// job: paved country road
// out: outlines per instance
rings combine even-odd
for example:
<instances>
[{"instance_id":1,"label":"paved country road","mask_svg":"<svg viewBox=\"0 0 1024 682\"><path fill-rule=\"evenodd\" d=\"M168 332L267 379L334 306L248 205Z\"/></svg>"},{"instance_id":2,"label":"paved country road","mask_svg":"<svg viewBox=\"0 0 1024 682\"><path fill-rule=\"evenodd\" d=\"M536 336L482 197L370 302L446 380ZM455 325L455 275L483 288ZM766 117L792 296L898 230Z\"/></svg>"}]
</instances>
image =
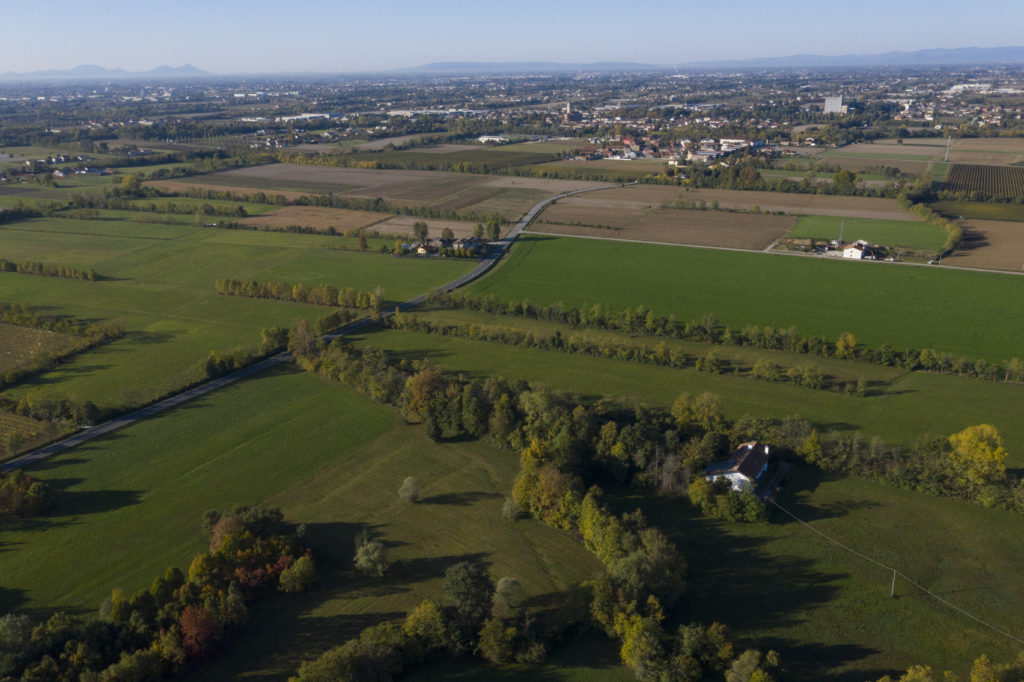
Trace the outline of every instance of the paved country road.
<instances>
[{"instance_id":1,"label":"paved country road","mask_svg":"<svg viewBox=\"0 0 1024 682\"><path fill-rule=\"evenodd\" d=\"M16 458L0 464L0 471L5 472L26 467L88 441L105 435L142 419L150 417L269 369L291 361L293 356L288 352L281 352L219 378L211 380L135 411L87 429ZM450 291L463 286L479 278L496 266L522 232L548 204L570 195L622 186L615 184L572 191L548 198L534 206L518 222L505 238L492 244L490 251L471 272L440 287L440 291ZM325 336L328 341L360 330L372 324L370 318L362 318ZM422 294L399 305L398 310L405 311L420 305L425 299L427 294ZM393 310L380 313L384 318L394 314Z\"/></svg>"}]
</instances>

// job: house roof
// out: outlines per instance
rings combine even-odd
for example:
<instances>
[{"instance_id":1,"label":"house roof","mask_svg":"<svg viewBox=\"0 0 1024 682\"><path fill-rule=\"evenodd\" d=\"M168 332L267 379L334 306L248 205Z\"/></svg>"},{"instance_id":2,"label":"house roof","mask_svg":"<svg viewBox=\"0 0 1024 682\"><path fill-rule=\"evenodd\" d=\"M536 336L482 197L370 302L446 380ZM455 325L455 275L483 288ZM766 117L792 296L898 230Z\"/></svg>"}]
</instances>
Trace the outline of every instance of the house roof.
<instances>
[{"instance_id":1,"label":"house roof","mask_svg":"<svg viewBox=\"0 0 1024 682\"><path fill-rule=\"evenodd\" d=\"M705 471L708 475L719 476L736 472L753 481L761 472L769 458L769 451L768 447L755 441L746 443L741 444L728 460L714 463L707 467Z\"/></svg>"}]
</instances>

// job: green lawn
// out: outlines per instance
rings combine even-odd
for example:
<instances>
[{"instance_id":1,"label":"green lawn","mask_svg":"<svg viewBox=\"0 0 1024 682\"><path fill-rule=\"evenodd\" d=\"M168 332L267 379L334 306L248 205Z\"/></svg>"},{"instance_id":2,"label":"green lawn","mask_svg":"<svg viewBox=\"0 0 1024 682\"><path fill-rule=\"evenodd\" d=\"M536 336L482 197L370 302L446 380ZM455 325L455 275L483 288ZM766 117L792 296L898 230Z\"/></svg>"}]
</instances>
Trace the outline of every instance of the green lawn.
<instances>
[{"instance_id":1,"label":"green lawn","mask_svg":"<svg viewBox=\"0 0 1024 682\"><path fill-rule=\"evenodd\" d=\"M1019 407L1024 399L1024 386L980 381L921 372L905 374L872 387L864 398L836 392L809 389L786 383L769 383L731 374L713 375L692 369L675 369L616 360L604 359L405 331L385 331L352 337L358 345L389 350L409 359L430 358L446 369L476 377L499 376L543 383L557 390L575 391L587 399L612 394L667 408L680 393L713 392L721 396L728 417L734 419L746 415L779 419L798 414L823 430L860 431L866 441L876 435L895 445L909 447L920 434L947 435L977 423L993 423L1006 440L1012 466L1024 466L1024 425L1019 418ZM817 361L807 356L790 356L791 361ZM861 366L852 363L846 371L853 375ZM868 374L865 378L880 382L878 375ZM863 366L865 372L876 372L878 368Z\"/></svg>"},{"instance_id":2,"label":"green lawn","mask_svg":"<svg viewBox=\"0 0 1024 682\"><path fill-rule=\"evenodd\" d=\"M821 335L833 339L846 331L854 333L859 342L875 347L887 341L897 348L921 347L999 362L1021 355L1018 318L1010 312L1024 307L1024 289L1017 278L1005 275L777 255L745 253L581 239L525 236L503 266L471 288L475 295L495 294L500 300L528 301L543 305L560 301L570 306L604 303L618 310L645 304L657 314L674 314L681 322L712 313L724 324L739 328L749 324L787 328L794 325L804 335Z\"/></svg>"},{"instance_id":3,"label":"green lawn","mask_svg":"<svg viewBox=\"0 0 1024 682\"><path fill-rule=\"evenodd\" d=\"M94 282L48 278L10 273L0 275L0 302L16 302L48 307L58 313L86 318L124 320L128 336L89 353L27 383L13 394L36 389L111 406L140 403L180 386L192 375L189 370L212 350L228 350L240 345L258 345L260 329L276 325L292 326L299 317L314 319L330 310L322 307L219 296L213 286L218 277L330 284L368 291L382 285L390 302L406 300L461 275L473 267L473 261L397 259L375 253L351 253L322 247L336 244L333 237L229 230L118 221L34 220L6 224L0 230L0 254L11 260L34 260L94 269L110 280Z\"/></svg>"},{"instance_id":4,"label":"green lawn","mask_svg":"<svg viewBox=\"0 0 1024 682\"><path fill-rule=\"evenodd\" d=\"M285 679L304 658L312 658L372 623L401 615L425 597L440 598L443 570L460 559L484 560L495 579L510 574L521 581L530 595L550 595L599 571L598 561L564 534L531 521L504 522L499 511L519 462L515 455L474 442L437 445L427 439L421 426L404 426L398 415L343 386L303 373L280 372L252 379L54 458L31 472L64 490L60 503L48 516L31 521L9 522L0 532L1 611L16 610L42 615L55 608L91 615L114 586L132 591L146 586L170 564L184 568L206 541L197 521L204 510L248 503L281 506L288 522L305 523L321 569L320 588L304 596L272 596L256 607L250 627L198 677L216 681L250 675L265 679ZM359 578L350 571L355 537L363 528L388 542L393 568L383 580ZM409 506L397 497L398 486L411 474L424 486L420 504Z\"/></svg>"},{"instance_id":5,"label":"green lawn","mask_svg":"<svg viewBox=\"0 0 1024 682\"><path fill-rule=\"evenodd\" d=\"M794 228L786 237L793 238L828 240L839 239L841 232L845 243L863 239L871 243L893 248L899 247L938 253L944 244L947 234L942 228L927 222L884 220L813 215L799 217Z\"/></svg>"}]
</instances>

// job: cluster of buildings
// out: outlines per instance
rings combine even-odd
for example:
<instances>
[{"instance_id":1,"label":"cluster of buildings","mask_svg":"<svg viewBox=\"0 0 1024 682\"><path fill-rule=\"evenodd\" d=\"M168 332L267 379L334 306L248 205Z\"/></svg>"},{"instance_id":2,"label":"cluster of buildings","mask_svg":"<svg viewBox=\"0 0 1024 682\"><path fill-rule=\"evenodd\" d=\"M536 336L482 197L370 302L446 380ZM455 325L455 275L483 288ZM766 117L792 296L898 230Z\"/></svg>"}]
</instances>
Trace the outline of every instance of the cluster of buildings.
<instances>
[{"instance_id":1,"label":"cluster of buildings","mask_svg":"<svg viewBox=\"0 0 1024 682\"><path fill-rule=\"evenodd\" d=\"M486 244L483 239L471 237L449 239L445 238L432 239L428 238L424 240L400 245L402 250L422 255L435 255L446 251L470 254L476 253L482 250Z\"/></svg>"}]
</instances>

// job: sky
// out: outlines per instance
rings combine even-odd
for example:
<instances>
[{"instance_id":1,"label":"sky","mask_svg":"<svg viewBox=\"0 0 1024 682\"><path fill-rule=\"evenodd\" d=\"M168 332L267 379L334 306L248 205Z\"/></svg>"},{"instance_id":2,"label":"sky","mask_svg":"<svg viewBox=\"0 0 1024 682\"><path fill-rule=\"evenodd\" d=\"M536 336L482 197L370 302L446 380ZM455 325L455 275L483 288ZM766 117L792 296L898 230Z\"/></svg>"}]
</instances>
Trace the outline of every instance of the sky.
<instances>
[{"instance_id":1,"label":"sky","mask_svg":"<svg viewBox=\"0 0 1024 682\"><path fill-rule=\"evenodd\" d=\"M381 71L439 61L554 61L567 62L622 61L669 65L706 61L811 54L869 54L934 48L1024 46L1024 3L1019 0L845 0L679 0L624 3L620 0L518 0L509 3L486 0L389 0L385 2L338 0L89 0L49 0L44 3L0 0L0 72L71 68L85 63L140 72L165 64L175 66L187 63L214 73L341 72Z\"/></svg>"}]
</instances>

